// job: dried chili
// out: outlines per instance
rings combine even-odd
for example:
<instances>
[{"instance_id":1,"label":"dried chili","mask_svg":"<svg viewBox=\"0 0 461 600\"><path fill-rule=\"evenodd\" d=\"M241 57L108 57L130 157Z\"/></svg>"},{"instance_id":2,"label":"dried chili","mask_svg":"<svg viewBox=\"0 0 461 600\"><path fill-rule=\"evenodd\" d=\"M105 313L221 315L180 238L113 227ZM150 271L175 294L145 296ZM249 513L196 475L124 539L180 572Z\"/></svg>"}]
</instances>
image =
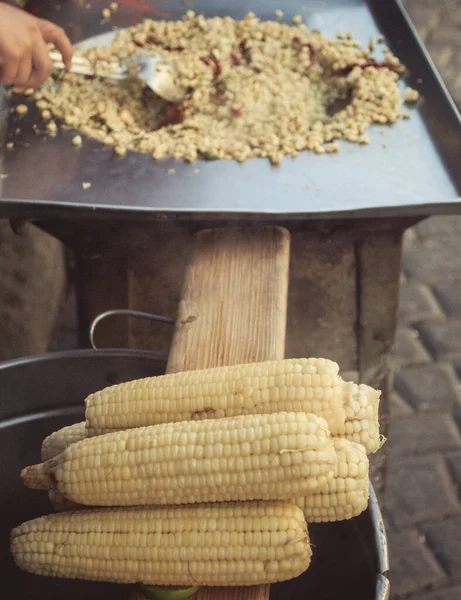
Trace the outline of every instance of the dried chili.
<instances>
[{"instance_id":1,"label":"dried chili","mask_svg":"<svg viewBox=\"0 0 461 600\"><path fill-rule=\"evenodd\" d=\"M158 129L169 125L179 124L183 122L185 118L186 106L182 103L179 103L172 105L160 119L158 125Z\"/></svg>"},{"instance_id":2,"label":"dried chili","mask_svg":"<svg viewBox=\"0 0 461 600\"><path fill-rule=\"evenodd\" d=\"M161 47L165 50L170 51L176 52L174 51L180 52L184 51L185 48L182 46L171 46L167 45L159 40L154 36L153 35L149 35L146 39L147 44L156 45Z\"/></svg>"},{"instance_id":3,"label":"dried chili","mask_svg":"<svg viewBox=\"0 0 461 600\"><path fill-rule=\"evenodd\" d=\"M311 43L307 43L306 45L307 46L310 52L310 62L313 67L317 62L319 52Z\"/></svg>"},{"instance_id":4,"label":"dried chili","mask_svg":"<svg viewBox=\"0 0 461 600\"><path fill-rule=\"evenodd\" d=\"M132 39L133 43L137 46L141 48L145 48L147 44L151 45L155 45L161 47L165 50L175 52L173 51L182 52L185 48L182 46L175 46L177 47L167 45L162 42L153 36L151 35L146 38L146 43L144 43L139 41L135 39Z\"/></svg>"},{"instance_id":5,"label":"dried chili","mask_svg":"<svg viewBox=\"0 0 461 600\"><path fill-rule=\"evenodd\" d=\"M227 85L225 81L223 80L219 80L215 82L215 87L216 91L215 98L218 103L222 102L224 98L224 95L227 89Z\"/></svg>"},{"instance_id":6,"label":"dried chili","mask_svg":"<svg viewBox=\"0 0 461 600\"><path fill-rule=\"evenodd\" d=\"M201 58L200 56L200 59L205 65L210 66L210 60L206 57L202 56Z\"/></svg>"},{"instance_id":7,"label":"dried chili","mask_svg":"<svg viewBox=\"0 0 461 600\"><path fill-rule=\"evenodd\" d=\"M222 73L222 66L219 60L216 56L213 50L211 50L210 53L210 58L213 63L214 67L214 79L217 81Z\"/></svg>"},{"instance_id":8,"label":"dried chili","mask_svg":"<svg viewBox=\"0 0 461 600\"><path fill-rule=\"evenodd\" d=\"M371 67L378 68L386 68L395 71L400 71L403 65L386 62L368 62L362 64L354 63L343 68L339 69L333 70L331 74L333 76L343 76L347 75L356 67L363 69Z\"/></svg>"},{"instance_id":9,"label":"dried chili","mask_svg":"<svg viewBox=\"0 0 461 600\"><path fill-rule=\"evenodd\" d=\"M238 56L238 55L233 52L231 52L230 55L230 57L232 61L235 66L240 66L242 63L241 59Z\"/></svg>"},{"instance_id":10,"label":"dried chili","mask_svg":"<svg viewBox=\"0 0 461 600\"><path fill-rule=\"evenodd\" d=\"M218 103L222 103L227 86L225 82L219 78L222 76L222 65L215 53L212 49L210 52L210 59L213 64L214 69L213 82L215 86L216 90L215 98Z\"/></svg>"},{"instance_id":11,"label":"dried chili","mask_svg":"<svg viewBox=\"0 0 461 600\"><path fill-rule=\"evenodd\" d=\"M310 62L311 66L315 65L317 63L318 53L319 53L317 49L309 42L304 43L298 36L297 36L292 39L292 43L297 46L301 49L301 48L305 47L309 49L310 57Z\"/></svg>"},{"instance_id":12,"label":"dried chili","mask_svg":"<svg viewBox=\"0 0 461 600\"><path fill-rule=\"evenodd\" d=\"M243 58L247 63L248 64L250 64L252 60L251 52L249 48L248 47L247 42L244 38L243 40L241 40L239 44L239 48Z\"/></svg>"}]
</instances>

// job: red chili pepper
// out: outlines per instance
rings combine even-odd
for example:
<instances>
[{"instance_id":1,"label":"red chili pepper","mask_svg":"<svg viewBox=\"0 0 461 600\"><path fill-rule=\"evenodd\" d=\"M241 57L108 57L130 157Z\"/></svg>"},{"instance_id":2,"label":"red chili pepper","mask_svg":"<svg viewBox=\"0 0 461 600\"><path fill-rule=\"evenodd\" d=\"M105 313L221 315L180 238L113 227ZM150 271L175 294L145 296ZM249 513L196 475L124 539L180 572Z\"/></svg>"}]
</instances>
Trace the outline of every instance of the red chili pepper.
<instances>
[{"instance_id":1,"label":"red chili pepper","mask_svg":"<svg viewBox=\"0 0 461 600\"><path fill-rule=\"evenodd\" d=\"M200 59L205 65L210 66L210 62L208 58L203 56L201 57L200 58Z\"/></svg>"},{"instance_id":2,"label":"red chili pepper","mask_svg":"<svg viewBox=\"0 0 461 600\"><path fill-rule=\"evenodd\" d=\"M310 54L310 62L312 66L316 64L317 62L319 52L318 51L311 43L307 43L306 46L307 47L309 48Z\"/></svg>"},{"instance_id":3,"label":"red chili pepper","mask_svg":"<svg viewBox=\"0 0 461 600\"><path fill-rule=\"evenodd\" d=\"M156 38L152 35L150 35L146 38L146 42L150 44L162 46L164 44L161 42Z\"/></svg>"},{"instance_id":4,"label":"red chili pepper","mask_svg":"<svg viewBox=\"0 0 461 600\"><path fill-rule=\"evenodd\" d=\"M135 45L139 47L144 48L145 46L146 45L140 42L135 39L132 40Z\"/></svg>"},{"instance_id":5,"label":"red chili pepper","mask_svg":"<svg viewBox=\"0 0 461 600\"><path fill-rule=\"evenodd\" d=\"M222 73L222 67L220 62L216 56L213 50L211 50L210 53L210 57L212 62L213 62L215 70L214 74L215 80L219 78L219 77Z\"/></svg>"},{"instance_id":6,"label":"red chili pepper","mask_svg":"<svg viewBox=\"0 0 461 600\"><path fill-rule=\"evenodd\" d=\"M185 118L186 108L183 103L179 103L170 107L160 120L158 124L158 128L164 127L168 125L178 124L183 122Z\"/></svg>"},{"instance_id":7,"label":"red chili pepper","mask_svg":"<svg viewBox=\"0 0 461 600\"><path fill-rule=\"evenodd\" d=\"M241 117L243 113L242 112L240 109L237 109L233 108L232 111L234 115L234 116L239 117Z\"/></svg>"},{"instance_id":8,"label":"red chili pepper","mask_svg":"<svg viewBox=\"0 0 461 600\"><path fill-rule=\"evenodd\" d=\"M146 42L149 44L155 45L159 46L168 51L176 51L180 52L186 49L182 46L170 46L165 44L152 35L150 35L146 38Z\"/></svg>"},{"instance_id":9,"label":"red chili pepper","mask_svg":"<svg viewBox=\"0 0 461 600\"><path fill-rule=\"evenodd\" d=\"M239 48L242 54L242 56L247 63L251 63L252 58L251 56L251 52L247 45L247 41L245 40L241 40L239 44Z\"/></svg>"},{"instance_id":10,"label":"red chili pepper","mask_svg":"<svg viewBox=\"0 0 461 600\"><path fill-rule=\"evenodd\" d=\"M234 65L239 66L243 63L242 62L241 60L235 53L231 52L230 55L232 61Z\"/></svg>"},{"instance_id":11,"label":"red chili pepper","mask_svg":"<svg viewBox=\"0 0 461 600\"><path fill-rule=\"evenodd\" d=\"M215 97L217 102L220 103L224 100L224 96L227 89L227 85L225 81L221 80L217 80L219 81L215 81L215 85L216 91Z\"/></svg>"},{"instance_id":12,"label":"red chili pepper","mask_svg":"<svg viewBox=\"0 0 461 600\"><path fill-rule=\"evenodd\" d=\"M309 49L310 55L310 63L313 67L317 62L318 55L318 51L310 42L304 43L302 41L298 36L294 36L292 40L292 44L299 46L301 50L301 48L306 47Z\"/></svg>"},{"instance_id":13,"label":"red chili pepper","mask_svg":"<svg viewBox=\"0 0 461 600\"><path fill-rule=\"evenodd\" d=\"M331 76L344 76L348 74L356 67L360 67L361 69L365 69L370 67L379 68L386 68L394 71L398 71L401 69L401 65L387 62L369 62L362 64L354 63L343 68L332 71Z\"/></svg>"}]
</instances>

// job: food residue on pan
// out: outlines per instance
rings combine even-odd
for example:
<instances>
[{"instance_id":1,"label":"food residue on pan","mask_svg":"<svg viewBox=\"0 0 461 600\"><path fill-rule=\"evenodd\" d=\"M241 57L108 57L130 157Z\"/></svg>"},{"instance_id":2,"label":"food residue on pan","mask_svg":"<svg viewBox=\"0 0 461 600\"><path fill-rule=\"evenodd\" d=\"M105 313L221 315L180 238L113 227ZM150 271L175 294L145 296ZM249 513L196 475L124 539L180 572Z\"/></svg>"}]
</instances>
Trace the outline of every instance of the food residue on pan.
<instances>
[{"instance_id":1,"label":"food residue on pan","mask_svg":"<svg viewBox=\"0 0 461 600\"><path fill-rule=\"evenodd\" d=\"M148 19L135 26L119 32L111 45L78 51L101 73L106 62L120 61L146 51L158 52L175 68L177 81L184 91L184 100L177 104L170 104L151 93L140 81L114 81L100 77L64 73L59 76L59 86L52 77L34 95L43 116L49 112L66 126L114 147L116 156L123 157L128 150L149 153L157 160L167 156L192 162L198 160L235 159L242 162L250 158L263 157L277 165L287 154L295 157L305 149L319 154L338 152L340 140L368 145L367 131L372 124L393 124L401 117L402 95L397 82L405 68L388 49L383 62L379 62L372 57L372 45L362 48L350 31L331 40L302 24L295 26L275 21L261 21L252 12L238 22L229 17L208 19L188 10L183 21L155 21ZM408 87L403 99L408 103L416 91ZM48 132L55 135L57 126L53 120L47 123Z\"/></svg>"},{"instance_id":2,"label":"food residue on pan","mask_svg":"<svg viewBox=\"0 0 461 600\"><path fill-rule=\"evenodd\" d=\"M419 100L420 96L419 91L411 87L407 87L404 92L404 100L406 104L413 104L417 102Z\"/></svg>"}]
</instances>

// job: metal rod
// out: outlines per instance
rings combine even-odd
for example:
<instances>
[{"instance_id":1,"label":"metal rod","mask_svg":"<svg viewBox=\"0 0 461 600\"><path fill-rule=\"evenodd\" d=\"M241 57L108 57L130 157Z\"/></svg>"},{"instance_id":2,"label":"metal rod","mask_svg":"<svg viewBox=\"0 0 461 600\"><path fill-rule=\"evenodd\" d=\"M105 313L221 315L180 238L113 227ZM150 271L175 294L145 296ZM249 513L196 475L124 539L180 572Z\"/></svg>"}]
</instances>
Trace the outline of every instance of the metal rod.
<instances>
[{"instance_id":1,"label":"metal rod","mask_svg":"<svg viewBox=\"0 0 461 600\"><path fill-rule=\"evenodd\" d=\"M104 312L98 315L92 322L89 329L89 337L92 348L96 350L98 349L94 341L95 330L98 324L103 320L111 316L123 315L133 317L146 319L171 325L175 325L175 320L164 316L128 309L112 309Z\"/></svg>"}]
</instances>

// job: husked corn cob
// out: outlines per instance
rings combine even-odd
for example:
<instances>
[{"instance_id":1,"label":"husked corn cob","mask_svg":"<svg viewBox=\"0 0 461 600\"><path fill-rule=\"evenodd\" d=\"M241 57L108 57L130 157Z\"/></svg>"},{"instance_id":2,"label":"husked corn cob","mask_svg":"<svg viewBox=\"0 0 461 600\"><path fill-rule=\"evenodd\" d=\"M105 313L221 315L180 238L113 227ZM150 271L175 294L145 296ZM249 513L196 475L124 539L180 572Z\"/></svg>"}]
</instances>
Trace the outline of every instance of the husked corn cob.
<instances>
[{"instance_id":1,"label":"husked corn cob","mask_svg":"<svg viewBox=\"0 0 461 600\"><path fill-rule=\"evenodd\" d=\"M41 459L43 462L52 458L60 453L71 444L86 437L85 428L85 422L81 422L62 428L48 436L42 443L41 452Z\"/></svg>"},{"instance_id":2,"label":"husked corn cob","mask_svg":"<svg viewBox=\"0 0 461 600\"><path fill-rule=\"evenodd\" d=\"M334 434L335 440L344 438L363 444L368 453L376 452L382 444L379 432L378 412L379 408L380 391L364 384L358 385L352 382L342 382L343 404L346 417L345 422L340 429L340 433ZM62 452L68 445L85 438L85 423L81 422L61 429L47 437L42 444L42 461L46 461Z\"/></svg>"},{"instance_id":3,"label":"husked corn cob","mask_svg":"<svg viewBox=\"0 0 461 600\"><path fill-rule=\"evenodd\" d=\"M314 415L299 413L260 414L202 421L186 421L126 430L83 440L70 445L63 453L47 462L24 469L22 475L28 487L40 489L54 489L67 499L83 505L120 506L159 504L186 504L232 500L268 500L290 498L324 488L334 475L337 463L333 443L325 420Z\"/></svg>"},{"instance_id":4,"label":"husked corn cob","mask_svg":"<svg viewBox=\"0 0 461 600\"><path fill-rule=\"evenodd\" d=\"M344 428L340 435L349 440L363 445L368 453L375 453L382 445L379 429L379 401L381 392L365 384L357 384L350 382L343 382L344 402L346 417Z\"/></svg>"},{"instance_id":5,"label":"husked corn cob","mask_svg":"<svg viewBox=\"0 0 461 600\"><path fill-rule=\"evenodd\" d=\"M43 462L51 459L60 454L71 444L86 438L85 427L85 422L80 422L69 426L66 426L51 434L42 442L41 453L41 458ZM75 503L65 498L55 490L49 490L48 495L53 508L57 511L61 511L72 510L80 507Z\"/></svg>"},{"instance_id":6,"label":"husked corn cob","mask_svg":"<svg viewBox=\"0 0 461 600\"><path fill-rule=\"evenodd\" d=\"M230 585L251 585L276 582L296 577L309 567L311 551L307 528L302 511L296 506L280 502L243 503L217 504L174 507L95 509L49 515L29 521L14 529L11 534L11 548L16 564L22 569L37 574L59 577L128 583L142 582L148 584L225 586Z\"/></svg>"},{"instance_id":7,"label":"husked corn cob","mask_svg":"<svg viewBox=\"0 0 461 600\"><path fill-rule=\"evenodd\" d=\"M55 490L49 490L48 493L49 499L53 507L57 511L65 511L78 509L83 507L65 498L61 495Z\"/></svg>"},{"instance_id":8,"label":"husked corn cob","mask_svg":"<svg viewBox=\"0 0 461 600\"><path fill-rule=\"evenodd\" d=\"M260 414L287 411L312 413L325 418L333 435L344 428L345 414L342 395L342 381L338 374L339 368L337 364L326 359L302 358L222 367L164 375L115 385L90 395L86 400L86 413L87 435L91 436L112 431L167 422L229 417L245 414Z\"/></svg>"},{"instance_id":9,"label":"husked corn cob","mask_svg":"<svg viewBox=\"0 0 461 600\"><path fill-rule=\"evenodd\" d=\"M338 461L337 472L334 478L329 482L324 490L295 499L294 503L302 508L307 522L321 522L345 520L356 516L365 510L368 504L369 490L369 465L364 446L339 438L334 440L334 444Z\"/></svg>"}]
</instances>

